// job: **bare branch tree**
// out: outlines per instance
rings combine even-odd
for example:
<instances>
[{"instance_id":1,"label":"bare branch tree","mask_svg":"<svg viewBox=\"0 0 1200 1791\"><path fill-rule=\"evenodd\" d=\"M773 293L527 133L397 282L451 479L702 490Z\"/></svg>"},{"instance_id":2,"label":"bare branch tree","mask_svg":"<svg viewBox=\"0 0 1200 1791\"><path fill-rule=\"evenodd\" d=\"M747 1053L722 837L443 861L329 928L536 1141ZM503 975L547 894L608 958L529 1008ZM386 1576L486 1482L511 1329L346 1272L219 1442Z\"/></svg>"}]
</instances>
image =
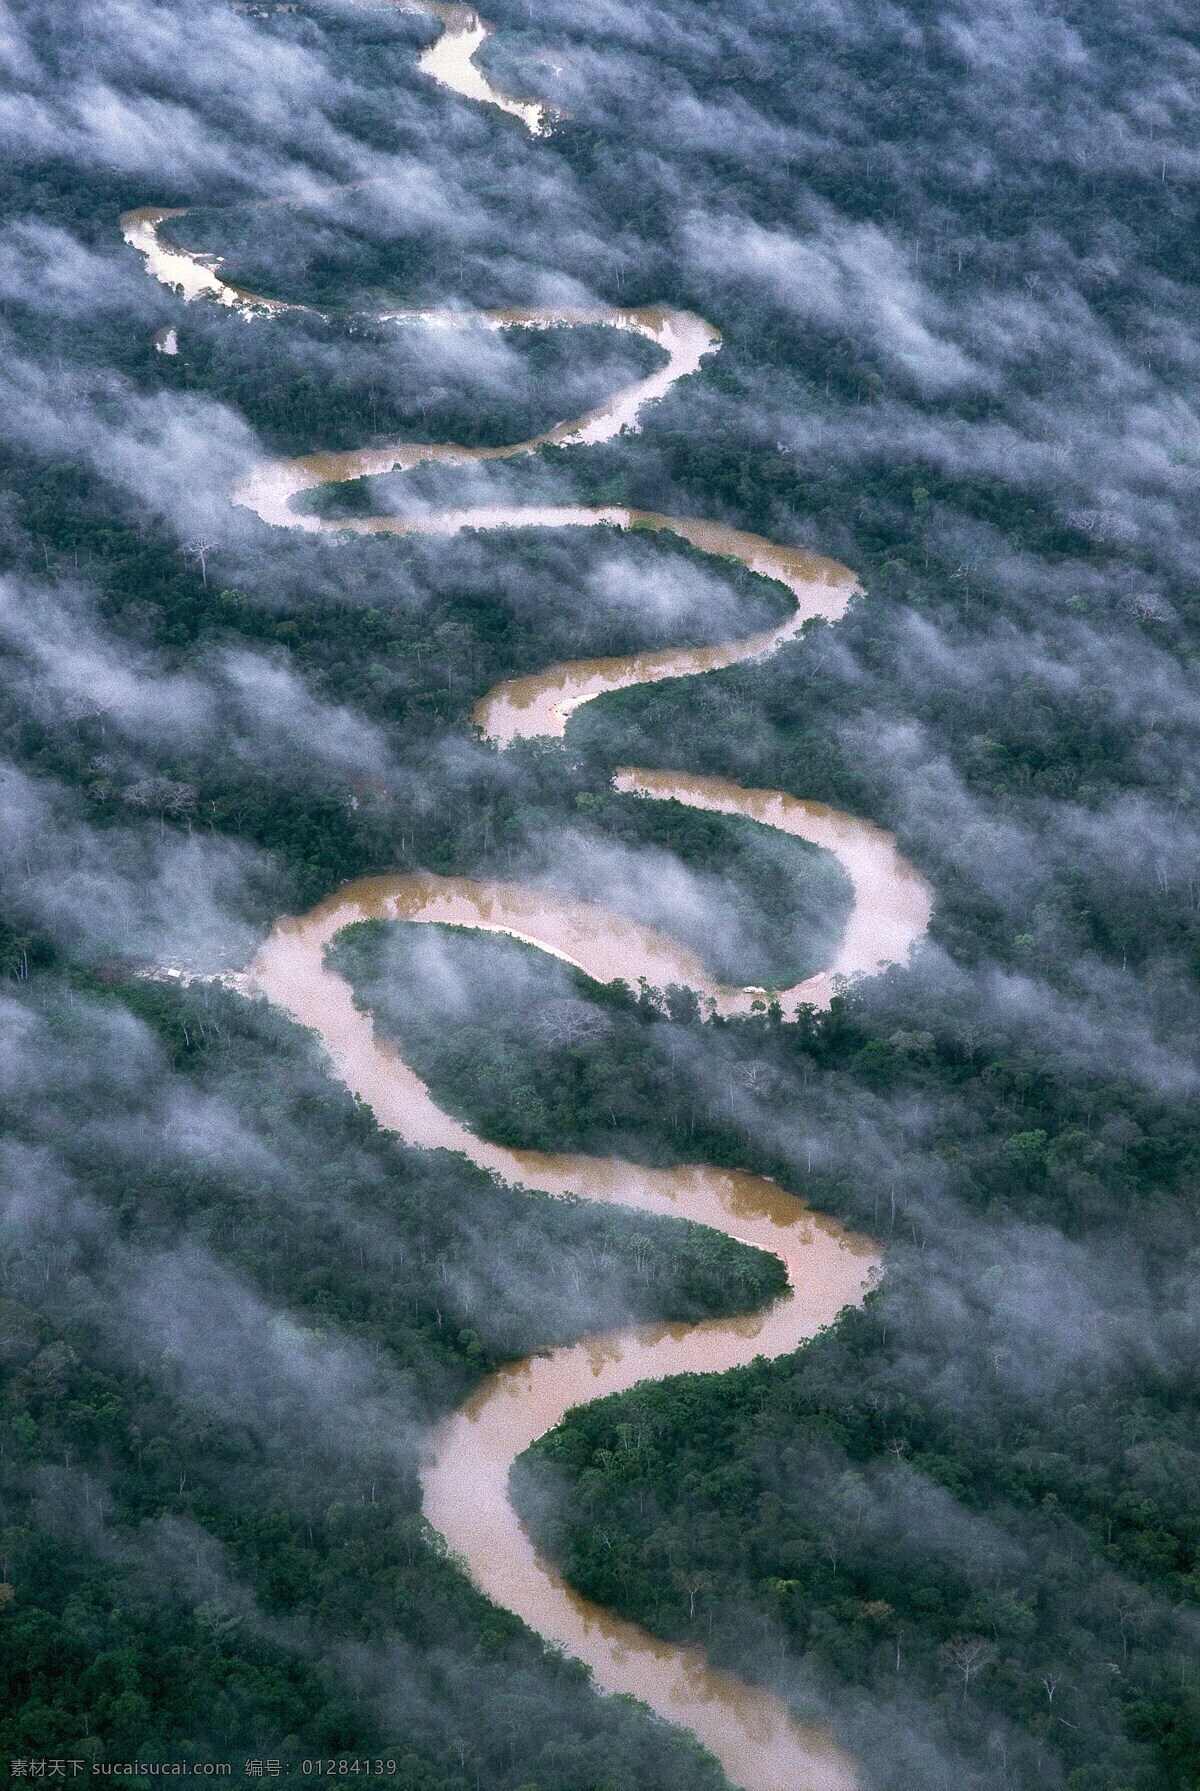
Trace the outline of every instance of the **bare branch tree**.
<instances>
[{"instance_id":1,"label":"bare branch tree","mask_svg":"<svg viewBox=\"0 0 1200 1791\"><path fill-rule=\"evenodd\" d=\"M984 1638L977 1635L960 1635L952 1638L941 1647L939 1654L945 1665L963 1680L963 1697L965 1701L970 1682L994 1660L996 1651L993 1645Z\"/></svg>"},{"instance_id":2,"label":"bare branch tree","mask_svg":"<svg viewBox=\"0 0 1200 1791\"><path fill-rule=\"evenodd\" d=\"M536 1033L543 1042L554 1047L575 1044L604 1035L610 1028L608 1017L588 1002L570 997L563 997L548 1003L535 1024Z\"/></svg>"},{"instance_id":3,"label":"bare branch tree","mask_svg":"<svg viewBox=\"0 0 1200 1791\"><path fill-rule=\"evenodd\" d=\"M161 776L142 779L122 791L122 800L134 806L156 811L161 815L171 814L176 817L193 814L198 794L194 786Z\"/></svg>"},{"instance_id":4,"label":"bare branch tree","mask_svg":"<svg viewBox=\"0 0 1200 1791\"><path fill-rule=\"evenodd\" d=\"M1174 620L1175 612L1161 596L1151 591L1141 591L1128 594L1122 597L1118 606L1121 612L1142 621L1168 622Z\"/></svg>"},{"instance_id":5,"label":"bare branch tree","mask_svg":"<svg viewBox=\"0 0 1200 1791\"><path fill-rule=\"evenodd\" d=\"M671 1577L676 1588L687 1595L689 1602L689 1619L695 1619L697 1596L712 1589L714 1583L712 1574L698 1569L684 1570L675 1570Z\"/></svg>"},{"instance_id":6,"label":"bare branch tree","mask_svg":"<svg viewBox=\"0 0 1200 1791\"><path fill-rule=\"evenodd\" d=\"M1135 539L1137 531L1133 524L1113 508L1087 508L1070 512L1067 517L1067 522L1094 542L1102 544L1125 544Z\"/></svg>"},{"instance_id":7,"label":"bare branch tree","mask_svg":"<svg viewBox=\"0 0 1200 1791\"><path fill-rule=\"evenodd\" d=\"M733 1073L734 1080L749 1092L757 1094L767 1094L774 1088L779 1079L778 1073L771 1064L763 1060L755 1059L745 1061L737 1066Z\"/></svg>"},{"instance_id":8,"label":"bare branch tree","mask_svg":"<svg viewBox=\"0 0 1200 1791\"><path fill-rule=\"evenodd\" d=\"M203 586L207 587L207 570L206 565L208 553L214 550L217 544L214 540L207 538L194 538L187 543L185 550L191 556L199 560L201 566Z\"/></svg>"}]
</instances>

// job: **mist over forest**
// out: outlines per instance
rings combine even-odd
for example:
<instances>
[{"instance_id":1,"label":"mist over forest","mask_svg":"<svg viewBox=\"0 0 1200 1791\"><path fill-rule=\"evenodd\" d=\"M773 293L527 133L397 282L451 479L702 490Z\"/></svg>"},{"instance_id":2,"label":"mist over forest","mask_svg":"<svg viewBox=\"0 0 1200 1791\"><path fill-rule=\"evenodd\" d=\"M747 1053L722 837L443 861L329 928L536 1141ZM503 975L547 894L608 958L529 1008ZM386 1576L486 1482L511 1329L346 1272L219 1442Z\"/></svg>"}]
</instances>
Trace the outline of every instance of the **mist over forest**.
<instances>
[{"instance_id":1,"label":"mist over forest","mask_svg":"<svg viewBox=\"0 0 1200 1791\"><path fill-rule=\"evenodd\" d=\"M602 982L520 939L376 918L333 939L326 960L447 1114L506 1149L753 1171L881 1247L873 1291L794 1354L644 1385L577 1409L516 1462L512 1495L536 1546L585 1597L779 1696L854 1759L861 1791L1195 1791L1200 1782L1200 264L1200 24L1178 0L913 0L490 1L478 66L498 89L557 109L544 138L420 72L434 20L371 0L0 0L0 1759L199 1761L385 1756L404 1791L727 1791L731 1780L686 1729L598 1689L582 1665L483 1594L422 1513L420 1473L431 1430L504 1365L600 1331L753 1313L784 1287L776 1258L700 1224L508 1185L452 1149L419 1150L387 1130L312 1033L237 982L274 925L372 873L425 873L558 890L681 942L722 982L762 990L753 1012L714 1016L687 990ZM447 509L601 507L709 520L839 561L860 585L840 621L811 620L768 657L616 690L574 711L562 736L496 744L472 719L492 687L558 664L736 641L780 626L794 605L779 580L644 526L416 529ZM834 856L755 822L615 790L622 766L701 774L826 805L886 830L934 893L930 928L911 953L787 1018L773 996L831 963L854 893ZM273 527L229 494L267 460L412 442L498 450L585 415L666 362L654 340L590 323L484 327L479 312L685 310L719 330L720 347L612 439L314 485L294 511L329 528ZM163 233L278 312L183 300L122 237L120 215L141 205L177 209ZM350 525L400 514L413 533L354 533Z\"/></svg>"}]
</instances>

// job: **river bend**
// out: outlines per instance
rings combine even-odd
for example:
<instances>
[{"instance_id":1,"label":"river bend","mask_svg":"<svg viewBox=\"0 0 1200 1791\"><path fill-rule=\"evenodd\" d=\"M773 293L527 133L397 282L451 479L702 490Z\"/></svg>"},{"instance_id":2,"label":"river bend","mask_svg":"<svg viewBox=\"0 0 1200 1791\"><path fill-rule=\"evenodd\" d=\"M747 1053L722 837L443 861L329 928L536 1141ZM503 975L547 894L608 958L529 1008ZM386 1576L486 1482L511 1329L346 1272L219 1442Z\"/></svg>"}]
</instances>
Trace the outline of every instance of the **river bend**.
<instances>
[{"instance_id":1,"label":"river bend","mask_svg":"<svg viewBox=\"0 0 1200 1791\"><path fill-rule=\"evenodd\" d=\"M370 918L505 932L597 977L694 988L707 1012L735 1016L777 998L786 1019L804 1005L827 1006L838 978L872 973L881 962L902 961L929 924L932 891L881 828L813 801L685 772L625 767L615 773L616 788L643 800L674 800L712 812L742 816L833 852L853 882L852 912L833 960L821 973L785 992L720 984L693 951L624 915L546 888L420 872L364 878L341 889L305 916L279 920L239 986L262 994L321 1037L336 1072L388 1128L415 1147L453 1149L510 1184L687 1218L774 1253L785 1264L790 1292L766 1310L738 1318L615 1329L513 1364L492 1375L429 1438L422 1469L424 1511L483 1592L590 1667L602 1689L631 1694L699 1736L741 1791L853 1791L856 1769L829 1737L799 1724L779 1697L709 1666L699 1651L662 1642L583 1599L534 1548L507 1496L513 1460L575 1405L677 1372L716 1371L793 1351L863 1295L880 1268L877 1250L760 1176L697 1165L655 1170L614 1159L514 1150L492 1144L440 1109L419 1077L355 1004L348 984L325 963L325 948L345 926ZM711 521L615 507L513 505L334 520L295 509L295 498L317 487L436 462L448 465L534 454L543 446L584 447L638 428L641 414L720 348L720 333L696 315L663 307L383 312L378 321L494 330L599 325L644 336L663 352L662 365L589 413L499 449L405 442L263 463L230 496L271 526L329 533L449 534L464 529L599 527L669 531L704 552L733 560L789 589L795 608L782 624L733 641L553 665L501 683L477 703L474 725L501 749L520 737L562 737L574 711L607 692L768 657L815 616L834 623L858 588L850 571L820 556ZM419 67L449 90L512 115L536 138L550 131L557 114L545 103L515 99L495 89L473 60L490 29L469 7L426 0L390 0L442 25ZM124 214L120 228L153 277L188 301L214 301L252 322L299 308L224 281L218 260L173 247L161 228L181 212L147 206ZM161 353L179 353L179 324L155 338Z\"/></svg>"}]
</instances>

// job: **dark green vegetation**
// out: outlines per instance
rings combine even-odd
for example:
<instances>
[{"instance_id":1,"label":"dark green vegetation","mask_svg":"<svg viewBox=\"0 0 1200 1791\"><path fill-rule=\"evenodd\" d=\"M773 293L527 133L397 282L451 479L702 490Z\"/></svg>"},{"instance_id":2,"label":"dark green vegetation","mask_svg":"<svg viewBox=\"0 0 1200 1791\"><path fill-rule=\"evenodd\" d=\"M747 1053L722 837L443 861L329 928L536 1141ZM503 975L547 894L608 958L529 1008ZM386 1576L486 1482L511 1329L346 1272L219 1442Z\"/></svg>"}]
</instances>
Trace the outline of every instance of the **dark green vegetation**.
<instances>
[{"instance_id":1,"label":"dark green vegetation","mask_svg":"<svg viewBox=\"0 0 1200 1791\"><path fill-rule=\"evenodd\" d=\"M515 942L370 925L344 934L335 960L442 1100L487 1135L511 1144L757 1166L892 1244L888 1290L790 1362L647 1388L582 1410L521 1463L515 1491L541 1543L588 1595L665 1635L709 1644L720 1663L789 1682L794 1659L810 1692L856 1678L882 1700L919 1695L921 1729L948 1748L966 1747L983 1711L1029 1739L1032 1761L1052 1749L1084 1783L1097 1736L1123 1783L1190 1785L1200 1728L1186 1608L1200 1597L1200 1489L1189 1471L1197 1384L1186 1350L1200 1106L1104 1072L1055 1074L1042 1051L1014 1050L1001 1029L973 1028L946 988L918 997L895 972L861 996L839 998L830 1017L784 1028L769 1020L701 1025L678 1000L668 1020L657 1005L541 963ZM960 1329L945 1323L955 1251L982 1249L964 1221L972 1211L987 1219L994 1252L992 1311L978 1294ZM859 1181L835 1168L863 1125L908 1138L913 1160ZM1097 1283L1108 1283L1110 1339L1089 1334L1083 1313ZM1106 1264L1094 1240L1120 1235L1126 1273ZM1039 1338L1033 1360L1016 1347L1018 1321ZM810 1128L820 1167L794 1134ZM1043 1309L1043 1283L1061 1304Z\"/></svg>"},{"instance_id":2,"label":"dark green vegetation","mask_svg":"<svg viewBox=\"0 0 1200 1791\"><path fill-rule=\"evenodd\" d=\"M277 869L255 907L263 919L285 907L303 909L341 880L384 866L499 867L554 818L573 825L588 812L576 798L604 804L609 765L564 764L560 750L537 743L511 752L508 774L497 778L492 758L462 756L452 770L457 786L453 810L415 800L422 786L447 773L437 760L445 736L463 739L476 698L505 676L570 654L615 653L678 639L679 617L649 618L626 605L587 607L618 554L631 572L694 593L684 613L697 642L771 625L790 601L748 576L715 574L704 557L680 545L569 531L562 538L508 530L499 538L468 537L440 550L390 539L316 549L328 600L314 599L309 549L299 561L288 541L275 550L268 603L221 583L210 563L206 577L154 524L112 515L103 483L74 467L9 465L12 528L6 543L12 569L34 571L45 556L66 577L82 545L100 600L78 606L146 693L171 674L210 673L223 654L253 652L257 674L300 673L326 703L348 707L388 731L389 763L371 737L352 738L330 761L298 764L282 739L260 734L253 714L230 713L225 750L215 757L206 739L169 725L155 747L153 773L165 782L148 799L174 824L214 831L273 853ZM0 698L11 754L22 767L81 793L92 826L119 827L142 803L146 769L141 715L126 718L94 700L30 705L27 692L11 686ZM795 896L760 851L752 877L776 910L747 947L760 956L776 921L795 920ZM703 856L730 824L689 817L666 831L665 842ZM663 824L625 799L619 836L628 840L664 838ZM550 617L540 608L546 590L555 593Z\"/></svg>"},{"instance_id":3,"label":"dark green vegetation","mask_svg":"<svg viewBox=\"0 0 1200 1791\"><path fill-rule=\"evenodd\" d=\"M458 1159L401 1150L326 1073L305 1037L265 1009L214 989L62 987L35 976L22 998L4 998L7 1068L5 1170L10 1196L35 1215L9 1231L0 1324L4 1425L0 1455L0 1753L143 1759L386 1753L403 1761L403 1786L525 1785L531 1768L561 1786L716 1786L719 1778L684 1738L629 1725L620 1704L597 1705L579 1668L545 1658L535 1637L473 1592L421 1520L415 1470L419 1431L502 1359L631 1313L692 1315L756 1304L775 1283L775 1264L707 1232L502 1189Z\"/></svg>"},{"instance_id":4,"label":"dark green vegetation","mask_svg":"<svg viewBox=\"0 0 1200 1791\"><path fill-rule=\"evenodd\" d=\"M779 989L791 987L827 965L837 947L852 900L852 887L845 871L829 854L746 820L702 813L673 800L632 801L614 790L582 791L575 797L578 820L586 830L554 866L555 878L585 896L593 894L637 918L660 918L643 891L661 877L668 885L661 904L667 931L694 950L717 977L731 984ZM631 896L612 888L602 872L589 874L590 859L603 842L636 850L643 870ZM671 857L702 876L676 893L673 881L678 875Z\"/></svg>"},{"instance_id":5,"label":"dark green vegetation","mask_svg":"<svg viewBox=\"0 0 1200 1791\"><path fill-rule=\"evenodd\" d=\"M518 875L547 837L666 848L690 871L719 865L751 952L794 946L809 911L736 830L611 795L616 762L711 771L843 805L893 828L939 893L931 951L803 1025L717 1024L571 984L574 1042L518 1025L497 967L521 954L448 941L480 999L441 1040L432 998L391 1016L449 1104L510 1136L754 1166L886 1240L889 1275L869 1307L793 1360L635 1395L577 1416L527 1464L521 1493L548 1543L586 1589L831 1713L874 1791L1193 1791L1197 1781L1197 990L1195 354L1194 33L1165 2L1142 7L723 7L672 2L681 27L647 42L567 8L498 16L485 57L535 89L532 49L563 42L576 118L546 144L424 88L412 65L424 24L371 7L284 19L252 74L234 55L188 160L164 126L192 71L177 42L148 77L122 25L118 68L82 4L40 43L151 95L154 158L95 141L68 163L78 108L1 160L4 385L0 896L5 1151L0 1258L4 1376L0 1743L14 1750L188 1753L396 1749L412 1786L553 1791L716 1784L693 1750L612 1703L473 1594L415 1517L414 1435L496 1360L628 1310L689 1312L763 1291L770 1277L709 1239L500 1192L456 1162L423 1160L384 1142L290 1030L224 996L131 984L123 959L183 954L173 922L209 905L201 936L237 950L272 916L386 864ZM525 304L551 278L625 301L688 304L721 326L725 348L625 441L513 464L485 492L710 514L833 554L860 573L867 601L764 664L620 696L581 714L560 746L494 754L469 742L470 708L495 680L551 661L757 627L785 601L668 543L605 535L347 543L280 537L224 506L255 425L267 453L385 438L502 441L552 423L650 363L636 343L548 332L463 361L348 319L373 304ZM248 324L158 291L116 239L117 212L147 200L197 205L178 237L229 256L231 277L337 315ZM378 175L341 208L250 208L248 197L356 178ZM287 57L302 52L330 70L324 114ZM304 145L252 154L280 116L302 120ZM243 81L272 101L235 131L228 112ZM464 494L433 473L409 483L433 503ZM178 362L149 347L165 322L180 326ZM583 28L615 36L570 54Z\"/></svg>"},{"instance_id":6,"label":"dark green vegetation","mask_svg":"<svg viewBox=\"0 0 1200 1791\"><path fill-rule=\"evenodd\" d=\"M695 1137L696 1093L675 1071L678 1020L697 1009L694 995L676 987L666 998L644 989L635 997L621 984L602 986L514 940L438 927L402 928L371 921L345 930L329 958L352 985L357 1003L370 1012L444 1104L482 1136L515 1148L564 1149L658 1163L677 1161L685 1140ZM658 1130L653 1119L664 1101L672 1102L673 1125Z\"/></svg>"},{"instance_id":7,"label":"dark green vegetation","mask_svg":"<svg viewBox=\"0 0 1200 1791\"><path fill-rule=\"evenodd\" d=\"M164 380L178 392L209 392L218 383L274 453L304 454L318 441L332 450L355 449L366 441L394 438L477 447L499 446L526 439L556 421L582 414L645 374L663 357L644 339L599 329L523 329L509 333L466 331L465 367L450 366L430 379L430 334L439 345L442 335L418 324L376 324L369 318L292 316L274 329L247 329L231 341L218 312L188 318L185 351L169 360ZM191 235L184 220L163 230L169 240L184 240ZM494 395L480 406L480 377ZM213 224L218 230L228 214L219 214Z\"/></svg>"},{"instance_id":8,"label":"dark green vegetation","mask_svg":"<svg viewBox=\"0 0 1200 1791\"><path fill-rule=\"evenodd\" d=\"M923 1734L964 1749L981 1718L1013 1724L1005 1745L1058 1755L1085 1786L1099 1735L1116 1783L1191 1786L1200 1734L1191 1609L1200 1595L1200 1495L1189 1467L1195 1438L1196 1378L1189 1350L1188 1286L1194 1263L1197 1103L1169 1101L1110 1075L1055 1076L1040 1052L977 1031L964 1051L953 1012L914 1011L901 990L837 1003L827 1023L790 1032L753 1024L757 1094L734 1101L713 1075L698 1125L675 1091L657 1089L641 1121L680 1152L783 1171L806 1196L891 1240L886 1291L790 1362L650 1388L582 1411L521 1464L517 1496L541 1540L583 1590L664 1634L706 1642L730 1666L750 1660L785 1684L797 1659L811 1687L855 1679L883 1701L917 1695ZM858 1155L862 1126L909 1138L910 1165L878 1163L874 1184L849 1186L835 1160ZM815 1136L826 1166L796 1178L801 1129ZM960 1305L958 1252L978 1253L975 1296ZM964 1647L980 1639L980 1677L963 1687ZM749 1041L721 1042L715 1054L744 1069ZM1101 1288L1109 1305L1098 1336L1088 1306ZM1104 1258L1104 1238L1120 1237L1124 1270ZM988 1243L971 1233L967 1213L987 1218ZM760 1142L775 1133L779 1160Z\"/></svg>"}]
</instances>

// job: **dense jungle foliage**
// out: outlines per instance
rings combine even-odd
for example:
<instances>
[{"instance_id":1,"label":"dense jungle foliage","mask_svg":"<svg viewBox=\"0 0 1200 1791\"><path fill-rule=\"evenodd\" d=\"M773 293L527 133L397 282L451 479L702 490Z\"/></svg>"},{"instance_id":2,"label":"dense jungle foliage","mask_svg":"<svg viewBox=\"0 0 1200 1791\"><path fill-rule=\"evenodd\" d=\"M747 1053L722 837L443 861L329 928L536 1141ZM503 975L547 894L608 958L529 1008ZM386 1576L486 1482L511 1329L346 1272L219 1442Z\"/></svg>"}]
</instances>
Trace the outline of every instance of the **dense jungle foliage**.
<instances>
[{"instance_id":1,"label":"dense jungle foliage","mask_svg":"<svg viewBox=\"0 0 1200 1791\"><path fill-rule=\"evenodd\" d=\"M629 1724L619 1704L596 1702L581 1668L547 1656L525 1627L478 1596L421 1517L415 1464L421 1431L499 1362L633 1314L688 1317L752 1307L779 1288L778 1264L709 1231L506 1190L458 1159L402 1149L331 1079L305 1036L262 1006L212 987L106 986L36 974L5 1005L6 1035L19 1034L26 1073L6 1087L6 1175L39 1208L37 1237L7 1257L5 1283L28 1298L0 1297L0 1357L6 1425L0 1468L1 1752L11 1758L190 1760L380 1754L399 1760L403 1786L526 1785L531 1767L562 1786L720 1783L686 1737Z\"/></svg>"},{"instance_id":2,"label":"dense jungle foliage","mask_svg":"<svg viewBox=\"0 0 1200 1791\"><path fill-rule=\"evenodd\" d=\"M634 859L713 905L679 929L721 975L777 986L815 967L846 912L846 882L826 859L747 825L614 793L616 764L702 770L836 804L890 828L938 894L928 949L799 1020L703 1021L685 993L599 988L509 941L367 927L332 954L447 1108L500 1142L752 1167L885 1244L881 1289L794 1358L645 1388L577 1412L518 1464L514 1490L537 1539L587 1595L780 1691L850 1746L872 1791L1195 1791L1200 1781L1200 1359L1196 1318L1200 1008L1194 468L1195 189L1177 144L1183 82L1141 92L1170 8L1062 7L1028 45L1015 8L964 73L962 17L927 4L829 9L686 7L656 49L624 44L600 97L541 142L424 87L413 63L432 26L384 9L263 10L273 56L319 45L337 74L328 115L371 155L407 154L337 211L314 191L360 174L316 132L304 183L212 153L146 168L71 150L65 127L0 160L0 328L11 377L0 422L0 1103L0 1754L92 1761L386 1755L406 1791L721 1791L722 1773L689 1739L614 1698L478 1594L419 1516L419 1439L496 1364L622 1318L748 1310L778 1293L778 1265L708 1232L502 1188L458 1158L407 1150L382 1133L295 1026L222 987L146 981L175 916L197 907L198 968L241 961L274 918L384 867L547 878L638 911ZM371 323L371 309L518 304L586 285L610 302L682 304L719 325L723 349L620 440L490 468L470 499L602 503L716 517L844 560L865 590L836 628L814 623L769 661L611 696L576 715L565 740L495 751L470 733L472 707L495 682L559 660L751 633L788 613L783 590L669 540L610 531L467 533L445 542L281 534L226 506L227 486L255 457L402 439L501 445L545 429L658 364L648 344L597 330L446 333ZM251 288L324 311L247 322L157 288L118 237L119 212L143 202L192 207L169 231ZM518 91L540 91L548 41L589 80L586 25L499 1L482 61ZM465 501L458 474L433 468L311 496L333 514ZM421 165L470 167L473 209L458 235L412 194ZM189 523L160 479L176 459L222 523ZM181 75L146 39L157 130ZM822 262L777 261L778 238L833 243ZM910 302L921 321L891 350L877 320ZM1137 152L1106 155L1099 115L1121 117ZM1068 29L1081 45L1077 93L1057 54ZM732 246L712 222L724 209L748 227Z\"/></svg>"},{"instance_id":3,"label":"dense jungle foliage","mask_svg":"<svg viewBox=\"0 0 1200 1791\"><path fill-rule=\"evenodd\" d=\"M484 1134L510 1144L756 1167L890 1243L890 1289L787 1363L655 1385L584 1408L521 1462L514 1489L539 1541L588 1595L670 1637L705 1642L723 1665L784 1678L783 1663L797 1662L810 1687L851 1676L885 1699L898 1674L920 1689L922 1724L959 1746L986 1709L1041 1749L1068 1755L1083 1785L1098 1734L1123 1782L1190 1784L1200 1713L1189 1679L1188 1607L1200 1592L1200 1495L1181 1465L1190 1451L1196 1379L1188 1357L1114 1375L1080 1336L1059 1370L1016 1362L1001 1319L986 1337L949 1334L936 1296L957 1237L928 1234L950 1216L897 1197L897 1185L856 1186L827 1163L797 1177L792 1090L804 1086L804 1124L853 1150L854 1127L906 1109L923 1113L922 1170L999 1232L1054 1222L1076 1249L1112 1229L1170 1302L1194 1263L1197 1103L1163 1099L1114 1074L1054 1075L1040 1054L970 1030L967 1016L916 1005L898 972L795 1027L766 1020L702 1022L684 999L662 1006L541 963L517 943L445 930L433 964L411 932L371 923L343 935L336 961L441 1100ZM979 1644L980 1671L966 1707L959 1660L965 1637ZM1007 1272L1028 1278L1017 1232ZM1181 1612L1155 1601L1153 1587L1169 1589ZM470 1011L455 1005L454 990L470 988Z\"/></svg>"}]
</instances>

